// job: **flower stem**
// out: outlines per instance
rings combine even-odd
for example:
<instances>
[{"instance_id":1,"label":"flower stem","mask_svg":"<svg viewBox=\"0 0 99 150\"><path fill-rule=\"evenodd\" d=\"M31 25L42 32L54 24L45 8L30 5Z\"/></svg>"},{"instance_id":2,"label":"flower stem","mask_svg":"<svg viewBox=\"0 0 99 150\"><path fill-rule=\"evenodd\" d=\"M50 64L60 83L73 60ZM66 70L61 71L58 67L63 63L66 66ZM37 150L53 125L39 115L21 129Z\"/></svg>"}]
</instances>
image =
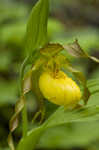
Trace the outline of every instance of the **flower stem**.
<instances>
[{"instance_id":1,"label":"flower stem","mask_svg":"<svg viewBox=\"0 0 99 150\"><path fill-rule=\"evenodd\" d=\"M22 113L22 118L23 130L23 136L24 138L27 134L28 129L28 125L27 112L26 103L25 101L24 106Z\"/></svg>"}]
</instances>

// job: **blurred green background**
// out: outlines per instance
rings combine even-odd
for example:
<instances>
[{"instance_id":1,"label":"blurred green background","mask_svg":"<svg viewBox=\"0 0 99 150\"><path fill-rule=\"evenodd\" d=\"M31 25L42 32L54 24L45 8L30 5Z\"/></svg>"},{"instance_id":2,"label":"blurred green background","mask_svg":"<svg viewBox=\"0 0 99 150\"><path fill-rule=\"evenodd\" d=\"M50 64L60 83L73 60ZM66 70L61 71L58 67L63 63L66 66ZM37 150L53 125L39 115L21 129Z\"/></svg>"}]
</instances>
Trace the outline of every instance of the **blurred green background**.
<instances>
[{"instance_id":1,"label":"blurred green background","mask_svg":"<svg viewBox=\"0 0 99 150\"><path fill-rule=\"evenodd\" d=\"M26 55L24 49L24 38L26 30L26 25L30 11L37 0L0 0L0 150L8 150L7 142L7 138L9 131L8 127L8 123L14 111L14 106L19 97L19 74L20 66ZM82 48L90 54L99 58L99 0L50 0L51 6L50 10L50 14L48 26L48 34L50 42L59 42L63 44L70 43L74 41L77 38ZM50 129L45 132L37 146L37 150L57 150L55 149L64 150L99 150L99 122L97 121L90 123L72 123L62 126ZM95 78L93 79L99 78L99 65L89 60L75 59L68 54L64 53L70 60L79 70L83 71L87 78L88 79ZM30 119L36 111L37 105L34 99L30 94L28 97L28 111ZM46 106L48 111L46 117L48 117L50 113L54 111L58 107L48 102L46 102ZM89 104L99 104L99 94L96 94L90 98ZM17 143L21 136L21 128L20 126L14 134L14 138Z\"/></svg>"}]
</instances>

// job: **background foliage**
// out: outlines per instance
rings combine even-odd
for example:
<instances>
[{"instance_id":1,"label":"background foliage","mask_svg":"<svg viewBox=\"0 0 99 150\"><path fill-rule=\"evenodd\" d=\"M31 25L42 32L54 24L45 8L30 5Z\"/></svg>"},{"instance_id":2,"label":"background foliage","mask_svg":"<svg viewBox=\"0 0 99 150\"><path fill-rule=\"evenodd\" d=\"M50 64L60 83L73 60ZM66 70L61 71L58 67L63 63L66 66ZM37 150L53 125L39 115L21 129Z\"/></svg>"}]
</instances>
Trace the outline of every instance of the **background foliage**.
<instances>
[{"instance_id":1,"label":"background foliage","mask_svg":"<svg viewBox=\"0 0 99 150\"><path fill-rule=\"evenodd\" d=\"M19 73L20 65L25 58L26 54L24 47L25 42L24 37L25 36L27 19L32 8L33 4L35 4L36 0L32 1L33 0L22 0L19 2L18 0L14 1L8 0L1 0L0 3L0 64L0 150L8 150L7 145L6 138L9 132L8 127L8 122L12 115L14 111L14 106L19 96ZM95 56L99 59L99 26L98 28L99 22L99 4L98 0L74 0L76 1L70 0L51 0L51 8L49 21L48 26L48 30L49 40L53 42L59 42L63 44L68 43L74 41L76 37L84 50ZM77 122L69 122L68 120L67 126L62 124L57 127L53 126L53 127L46 130L42 136L37 146L37 149L76 149L95 150L99 150L99 121L83 122L75 123ZM99 79L98 81L99 73L99 67L96 63L89 60L84 60L80 59L76 60L68 54L64 53L72 62L79 70L83 71L87 78L88 79L94 78L95 80L88 81L88 85L91 91L95 93L95 94L91 96L87 106L99 105L99 93L96 92L99 91ZM37 105L34 97L30 93L27 95L28 99L28 109L29 119L31 119L36 111ZM46 118L53 112L56 110L57 106L45 101L47 109ZM14 134L14 138L17 144L21 136L21 125ZM91 115L92 120L94 120L93 113ZM32 128L33 124L30 124L30 128ZM91 112L95 112L93 108ZM39 121L39 117L37 121Z\"/></svg>"}]
</instances>

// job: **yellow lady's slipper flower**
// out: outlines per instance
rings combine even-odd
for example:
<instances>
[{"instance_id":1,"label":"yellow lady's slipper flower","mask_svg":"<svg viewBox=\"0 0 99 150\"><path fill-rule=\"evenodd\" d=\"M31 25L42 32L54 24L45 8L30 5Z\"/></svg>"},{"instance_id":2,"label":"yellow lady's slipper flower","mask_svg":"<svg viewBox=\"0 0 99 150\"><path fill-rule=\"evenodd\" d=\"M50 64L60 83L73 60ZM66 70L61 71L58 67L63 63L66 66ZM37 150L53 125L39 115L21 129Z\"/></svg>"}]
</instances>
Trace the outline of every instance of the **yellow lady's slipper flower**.
<instances>
[{"instance_id":1,"label":"yellow lady's slipper flower","mask_svg":"<svg viewBox=\"0 0 99 150\"><path fill-rule=\"evenodd\" d=\"M51 102L58 105L62 105L66 107L65 108L69 107L73 107L79 102L81 97L81 93L80 89L76 83L75 81L74 81L65 74L64 72L60 71L56 74L55 74L52 72L45 72L40 76L39 83L40 90L45 98L49 100Z\"/></svg>"}]
</instances>

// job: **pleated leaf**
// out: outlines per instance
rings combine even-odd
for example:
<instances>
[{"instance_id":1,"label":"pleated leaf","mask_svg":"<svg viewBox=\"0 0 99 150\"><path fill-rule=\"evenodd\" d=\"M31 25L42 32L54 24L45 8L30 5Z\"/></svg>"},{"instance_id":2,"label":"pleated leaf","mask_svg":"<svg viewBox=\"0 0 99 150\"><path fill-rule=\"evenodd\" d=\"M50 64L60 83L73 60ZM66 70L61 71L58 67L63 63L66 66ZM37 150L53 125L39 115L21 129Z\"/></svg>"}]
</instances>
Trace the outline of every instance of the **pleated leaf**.
<instances>
[{"instance_id":1,"label":"pleated leaf","mask_svg":"<svg viewBox=\"0 0 99 150\"><path fill-rule=\"evenodd\" d=\"M65 110L64 107L60 107L55 111L57 112L53 113L51 117L47 120L46 120L44 124L39 127L34 129L29 132L28 132L27 136L20 141L18 146L17 149L18 150L25 150L29 149L30 150L34 150L36 146L37 142L38 143L41 136L44 131L48 128L54 127L56 126L60 126L60 125L72 122L87 122L95 120L99 120L99 105L95 106L96 105L90 105L92 106L81 107L83 108L73 110L69 111L71 110ZM88 82L88 86L90 90L95 87L93 86L95 85L91 86L93 84L94 84L98 86L99 87L97 80L93 80L92 82L92 80Z\"/></svg>"}]
</instances>

